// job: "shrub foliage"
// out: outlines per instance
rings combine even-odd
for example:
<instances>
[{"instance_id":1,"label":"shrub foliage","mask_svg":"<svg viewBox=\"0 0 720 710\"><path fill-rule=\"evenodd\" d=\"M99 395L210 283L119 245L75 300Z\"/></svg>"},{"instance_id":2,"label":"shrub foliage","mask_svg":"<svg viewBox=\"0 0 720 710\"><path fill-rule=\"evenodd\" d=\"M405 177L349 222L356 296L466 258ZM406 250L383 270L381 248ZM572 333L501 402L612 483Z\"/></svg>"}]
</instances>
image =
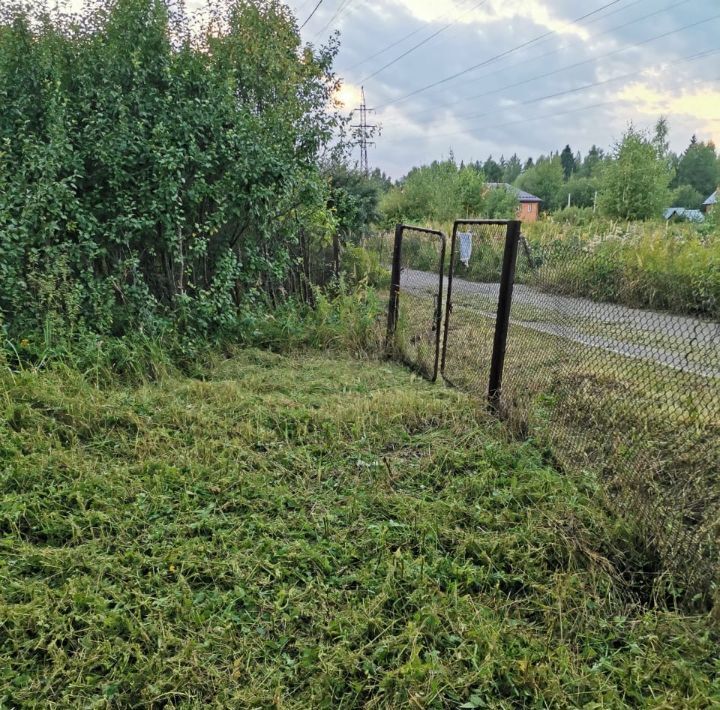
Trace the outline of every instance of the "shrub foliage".
<instances>
[{"instance_id":1,"label":"shrub foliage","mask_svg":"<svg viewBox=\"0 0 720 710\"><path fill-rule=\"evenodd\" d=\"M204 19L188 17L167 0L100 0L74 16L31 10L13 3L0 10L0 243L0 311L8 329L23 332L52 324L119 334L137 328L149 333L170 322L194 333L208 334L233 324L270 282L283 279L298 232L326 224L326 189L317 162L342 122L331 107L335 81L331 71L334 45L315 52L301 43L294 18L279 0L218 0Z\"/></svg>"}]
</instances>

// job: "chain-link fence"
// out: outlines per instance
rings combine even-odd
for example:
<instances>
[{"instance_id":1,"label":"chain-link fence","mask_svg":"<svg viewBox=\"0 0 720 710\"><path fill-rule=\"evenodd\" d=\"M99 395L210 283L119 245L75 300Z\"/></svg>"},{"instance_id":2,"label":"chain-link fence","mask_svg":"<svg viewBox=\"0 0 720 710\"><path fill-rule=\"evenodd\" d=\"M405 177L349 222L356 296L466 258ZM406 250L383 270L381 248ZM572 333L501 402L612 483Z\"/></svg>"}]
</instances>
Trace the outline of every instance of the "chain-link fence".
<instances>
[{"instance_id":1,"label":"chain-link fence","mask_svg":"<svg viewBox=\"0 0 720 710\"><path fill-rule=\"evenodd\" d=\"M440 243L421 230L402 231L402 248L395 261L400 271L396 343L400 342L402 358L433 376L433 346L444 284L446 294L440 367L446 382L489 399L517 435L531 435L551 451L558 465L568 470L595 472L615 507L640 524L647 545L659 558L653 573L672 571L673 592L682 594L686 601L708 599L720 579L720 317L709 302L696 309L703 315L677 314L629 307L618 297L601 300L587 285L603 281L593 270L613 270L612 244L597 250L582 242L560 237L531 245L520 235L518 222L465 221L455 223L448 253L448 279L437 279L443 271Z\"/></svg>"},{"instance_id":2,"label":"chain-link fence","mask_svg":"<svg viewBox=\"0 0 720 710\"><path fill-rule=\"evenodd\" d=\"M501 289L503 280L512 286L520 223L503 221L467 221L455 223L451 240L449 273L441 368L444 379L450 384L470 391L488 393L496 405L502 376L503 360L507 331L503 324L507 322L507 311L510 306L511 291Z\"/></svg>"},{"instance_id":3,"label":"chain-link fence","mask_svg":"<svg viewBox=\"0 0 720 710\"><path fill-rule=\"evenodd\" d=\"M446 239L442 232L401 225L396 230L390 289L390 303L388 317L388 346L397 357L432 380L436 380L439 368L444 278L443 269L445 261Z\"/></svg>"},{"instance_id":4,"label":"chain-link fence","mask_svg":"<svg viewBox=\"0 0 720 710\"><path fill-rule=\"evenodd\" d=\"M511 310L501 409L512 425L545 440L562 466L597 471L614 503L642 525L645 536L662 559L659 568L675 571L674 579L686 582L688 595L707 594L720 573L720 325L718 320L637 309L585 297L589 272L612 262L612 246L604 245L602 261L598 260L593 249L574 241L557 239L520 254Z\"/></svg>"}]
</instances>

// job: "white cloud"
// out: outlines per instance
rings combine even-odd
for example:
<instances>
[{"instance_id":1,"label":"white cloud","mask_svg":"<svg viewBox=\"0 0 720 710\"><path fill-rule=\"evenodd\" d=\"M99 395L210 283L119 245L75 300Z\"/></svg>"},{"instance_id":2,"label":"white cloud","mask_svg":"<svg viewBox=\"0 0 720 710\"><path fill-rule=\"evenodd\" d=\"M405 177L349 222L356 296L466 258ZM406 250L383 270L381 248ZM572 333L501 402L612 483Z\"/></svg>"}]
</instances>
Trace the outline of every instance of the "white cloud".
<instances>
[{"instance_id":1,"label":"white cloud","mask_svg":"<svg viewBox=\"0 0 720 710\"><path fill-rule=\"evenodd\" d=\"M681 88L676 94L669 88L643 81L627 85L618 95L618 99L631 105L635 112L647 116L665 115L682 119L690 119L695 124L697 132L717 140L720 136L720 89L703 85Z\"/></svg>"},{"instance_id":2,"label":"white cloud","mask_svg":"<svg viewBox=\"0 0 720 710\"><path fill-rule=\"evenodd\" d=\"M477 9L473 9L480 0L396 0L397 5L402 6L422 22L432 22L447 18L451 18L459 24L484 25L501 21L516 21L529 22L560 34L572 35L585 39L589 38L587 30L555 15L551 10L547 2L543 0L488 0Z\"/></svg>"}]
</instances>

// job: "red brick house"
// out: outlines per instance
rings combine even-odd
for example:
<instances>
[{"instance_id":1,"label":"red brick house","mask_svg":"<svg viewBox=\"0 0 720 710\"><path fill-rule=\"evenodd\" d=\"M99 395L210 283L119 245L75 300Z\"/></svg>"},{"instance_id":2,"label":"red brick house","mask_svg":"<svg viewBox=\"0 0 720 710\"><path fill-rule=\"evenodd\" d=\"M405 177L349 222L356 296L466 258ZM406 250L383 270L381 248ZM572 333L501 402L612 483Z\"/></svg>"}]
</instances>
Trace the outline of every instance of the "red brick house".
<instances>
[{"instance_id":1,"label":"red brick house","mask_svg":"<svg viewBox=\"0 0 720 710\"><path fill-rule=\"evenodd\" d=\"M539 216L539 207L543 200L529 193L519 189L507 183L486 183L490 189L498 189L502 188L511 191L517 195L519 204L517 214L517 219L526 222L536 222Z\"/></svg>"}]
</instances>

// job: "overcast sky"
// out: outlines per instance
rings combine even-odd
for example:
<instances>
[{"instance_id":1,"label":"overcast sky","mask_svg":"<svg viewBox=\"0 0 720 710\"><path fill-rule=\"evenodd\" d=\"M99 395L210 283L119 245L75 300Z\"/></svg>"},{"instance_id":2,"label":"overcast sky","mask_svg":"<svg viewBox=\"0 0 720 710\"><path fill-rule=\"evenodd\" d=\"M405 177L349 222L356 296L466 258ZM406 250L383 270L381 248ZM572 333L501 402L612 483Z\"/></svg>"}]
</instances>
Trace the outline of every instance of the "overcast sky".
<instances>
[{"instance_id":1,"label":"overcast sky","mask_svg":"<svg viewBox=\"0 0 720 710\"><path fill-rule=\"evenodd\" d=\"M359 86L364 85L369 106L378 108L372 120L382 126L382 132L370 154L370 162L397 178L413 166L450 155L465 161L518 153L523 158L563 148L566 143L584 152L594 143L607 149L630 122L649 127L661 113L670 119L672 148L681 152L693 134L720 142L720 2L716 0L464 0L324 0L302 32L304 40L322 44L334 29L342 34L336 69L346 83L340 95L350 109L359 103ZM318 0L291 0L290 6L302 22L308 17ZM375 72L436 32L437 36L374 76ZM479 64L484 65L405 99L409 94ZM410 34L414 34L390 49L385 48ZM583 20L578 18L608 6Z\"/></svg>"},{"instance_id":2,"label":"overcast sky","mask_svg":"<svg viewBox=\"0 0 720 710\"><path fill-rule=\"evenodd\" d=\"M339 95L349 111L360 102L360 87L364 85L369 106L377 108L372 120L383 128L370 153L370 163L397 178L413 166L450 156L466 161L519 154L523 159L563 148L567 143L584 154L593 143L608 149L630 122L649 128L661 113L670 119L672 149L683 151L692 134L720 145L720 0L324 0L302 31L304 41L324 44L332 32L339 31L341 46L335 67L345 83ZM287 0L301 24L307 19L319 0ZM189 10L204 5L204 0L186 0ZM461 76L424 90L428 86L463 72ZM64 0L74 6L83 0Z\"/></svg>"}]
</instances>

